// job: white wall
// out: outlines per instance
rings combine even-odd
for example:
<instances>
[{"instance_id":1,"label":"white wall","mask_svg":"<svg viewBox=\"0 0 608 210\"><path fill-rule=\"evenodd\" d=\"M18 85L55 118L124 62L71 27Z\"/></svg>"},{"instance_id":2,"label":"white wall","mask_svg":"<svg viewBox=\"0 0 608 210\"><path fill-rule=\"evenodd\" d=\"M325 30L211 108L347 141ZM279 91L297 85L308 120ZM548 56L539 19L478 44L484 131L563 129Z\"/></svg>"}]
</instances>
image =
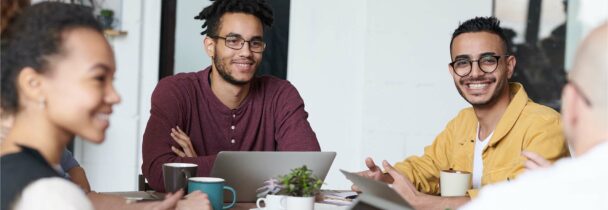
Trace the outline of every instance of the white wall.
<instances>
[{"instance_id":1,"label":"white wall","mask_svg":"<svg viewBox=\"0 0 608 210\"><path fill-rule=\"evenodd\" d=\"M323 150L337 151L338 155L327 179L325 188L338 189L349 189L350 183L338 172L340 168L355 171L364 169L364 157L372 156L378 161L385 159L394 162L401 160L410 155L422 154L424 146L429 145L446 124L459 110L468 104L458 95L446 66L450 62L449 45L451 34L460 22L476 16L490 16L492 9L491 1L482 0L464 1L431 0L423 1L411 1L389 0L382 1L362 0L292 0L289 48L288 79L297 87L305 101L306 109L310 114L309 120L317 134Z\"/></svg>"},{"instance_id":2,"label":"white wall","mask_svg":"<svg viewBox=\"0 0 608 210\"><path fill-rule=\"evenodd\" d=\"M291 5L288 62L288 78L299 91L305 101L306 109L309 113L309 120L320 141L322 150L338 152L325 187L344 186L344 181L338 178L337 168L354 168L357 164L358 154L361 144L362 126L361 122L363 106L363 80L365 52L364 47L365 42L366 6L366 0L337 0L333 1L311 0L292 0Z\"/></svg>"},{"instance_id":3,"label":"white wall","mask_svg":"<svg viewBox=\"0 0 608 210\"><path fill-rule=\"evenodd\" d=\"M204 36L199 34L202 30L201 26L203 22L194 18L203 8L208 6L212 3L210 1L196 0L177 0L176 17L175 42L175 52L174 73L176 74L182 72L194 72L205 68L211 64L211 60L205 52L203 45L203 40Z\"/></svg>"}]
</instances>

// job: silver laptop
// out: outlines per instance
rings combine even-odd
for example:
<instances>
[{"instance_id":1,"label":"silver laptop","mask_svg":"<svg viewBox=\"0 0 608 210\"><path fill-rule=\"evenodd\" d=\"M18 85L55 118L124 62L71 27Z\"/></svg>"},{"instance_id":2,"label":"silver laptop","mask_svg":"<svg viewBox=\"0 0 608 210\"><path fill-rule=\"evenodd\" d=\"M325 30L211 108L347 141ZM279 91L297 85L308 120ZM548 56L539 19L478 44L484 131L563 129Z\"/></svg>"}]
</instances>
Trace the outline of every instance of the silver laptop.
<instances>
[{"instance_id":1,"label":"silver laptop","mask_svg":"<svg viewBox=\"0 0 608 210\"><path fill-rule=\"evenodd\" d=\"M336 155L336 152L253 152L231 151L222 151L217 156L209 176L222 178L226 180L226 185L233 187L237 193L237 202L255 202L257 198L255 190L262 186L266 180L287 174L293 169L305 165L312 170L314 175L323 180L324 180ZM231 195L224 199L231 202Z\"/></svg>"},{"instance_id":2,"label":"silver laptop","mask_svg":"<svg viewBox=\"0 0 608 210\"><path fill-rule=\"evenodd\" d=\"M382 209L408 209L412 208L410 204L405 200L393 189L386 183L378 181L368 178L361 176L355 173L348 172L344 170L340 170L347 178L360 188L364 196L360 196L360 200L361 199L365 198L367 203L378 207L382 207ZM390 208L387 206L391 206Z\"/></svg>"}]
</instances>

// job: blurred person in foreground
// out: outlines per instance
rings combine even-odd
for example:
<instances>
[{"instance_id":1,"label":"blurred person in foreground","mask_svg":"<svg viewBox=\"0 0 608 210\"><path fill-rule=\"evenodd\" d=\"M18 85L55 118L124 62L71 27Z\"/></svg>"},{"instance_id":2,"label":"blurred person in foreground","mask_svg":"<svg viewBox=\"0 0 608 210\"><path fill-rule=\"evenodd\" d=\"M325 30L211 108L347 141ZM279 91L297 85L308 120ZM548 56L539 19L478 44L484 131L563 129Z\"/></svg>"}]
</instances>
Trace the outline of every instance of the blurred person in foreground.
<instances>
[{"instance_id":1,"label":"blurred person in foreground","mask_svg":"<svg viewBox=\"0 0 608 210\"><path fill-rule=\"evenodd\" d=\"M113 105L118 104L121 100L113 85L115 70L115 63L113 51L102 33L102 29L90 10L81 6L56 2L43 2L24 9L8 26L6 32L2 34L1 59L2 65L0 77L1 83L1 107L3 111L11 114L14 118L12 126L0 148L0 163L2 167L0 176L1 200L1 210L17 208L16 203L41 202L54 202L43 198L26 196L21 199L22 193L27 191L29 185L41 179L51 177L61 177L59 162L66 145L77 135L88 141L95 143L103 143ZM182 200L183 190L174 194L170 194L162 201L145 203L127 204L125 198L91 192L87 194L88 200L96 209L197 209L210 210L209 202L205 194L198 191L191 194ZM80 196L65 197L65 201L83 202L77 198L86 194L80 190ZM48 189L50 193L57 193L56 189Z\"/></svg>"},{"instance_id":2,"label":"blurred person in foreground","mask_svg":"<svg viewBox=\"0 0 608 210\"><path fill-rule=\"evenodd\" d=\"M61 169L59 173L81 187L86 193L91 191L89 182L86 176L85 170L80 165L71 152L66 148L62 155L60 163ZM3 34L5 30L19 13L26 7L30 6L30 0L4 0L0 2L1 8L0 34ZM15 117L10 113L4 111L0 107L0 142L4 140L11 128Z\"/></svg>"}]
</instances>

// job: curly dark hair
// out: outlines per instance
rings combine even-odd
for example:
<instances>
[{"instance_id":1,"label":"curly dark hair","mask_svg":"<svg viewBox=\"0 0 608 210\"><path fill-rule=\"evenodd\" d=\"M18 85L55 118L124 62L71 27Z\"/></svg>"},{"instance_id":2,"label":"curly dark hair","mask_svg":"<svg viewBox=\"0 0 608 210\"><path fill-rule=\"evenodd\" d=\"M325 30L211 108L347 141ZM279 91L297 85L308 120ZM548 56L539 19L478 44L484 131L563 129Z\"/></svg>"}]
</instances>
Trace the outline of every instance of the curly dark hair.
<instances>
[{"instance_id":1,"label":"curly dark hair","mask_svg":"<svg viewBox=\"0 0 608 210\"><path fill-rule=\"evenodd\" d=\"M0 90L1 100L0 105L4 112L11 113L17 112L19 108L19 100L16 80L22 69L29 66L39 73L46 73L50 70L49 68L50 57L62 56L63 37L64 33L75 28L89 28L103 34L102 28L93 15L90 8L72 4L68 4L56 2L43 2L24 9L7 28L1 39L1 54L0 54L2 66L0 70Z\"/></svg>"},{"instance_id":2,"label":"curly dark hair","mask_svg":"<svg viewBox=\"0 0 608 210\"><path fill-rule=\"evenodd\" d=\"M3 0L0 4L0 17L1 15L0 24L0 32L3 32L6 28L12 21L22 10L24 8L30 6L30 0Z\"/></svg>"},{"instance_id":3,"label":"curly dark hair","mask_svg":"<svg viewBox=\"0 0 608 210\"><path fill-rule=\"evenodd\" d=\"M498 35L501 39L503 41L503 45L506 53L510 55L512 54L510 45L511 45L510 41L506 37L505 33L500 26L500 21L495 17L475 17L464 22L459 25L457 29L453 33L452 38L450 44L450 53L452 48L453 42L454 39L461 34L465 33L478 32L487 32Z\"/></svg>"},{"instance_id":4,"label":"curly dark hair","mask_svg":"<svg viewBox=\"0 0 608 210\"><path fill-rule=\"evenodd\" d=\"M222 16L226 13L244 13L253 15L260 19L263 24L267 27L271 27L274 19L272 8L267 4L265 0L218 0L213 2L213 4L203 9L194 19L205 21L201 27L201 28L205 29L201 32L201 36L206 34L211 37L218 36L219 23Z\"/></svg>"}]
</instances>

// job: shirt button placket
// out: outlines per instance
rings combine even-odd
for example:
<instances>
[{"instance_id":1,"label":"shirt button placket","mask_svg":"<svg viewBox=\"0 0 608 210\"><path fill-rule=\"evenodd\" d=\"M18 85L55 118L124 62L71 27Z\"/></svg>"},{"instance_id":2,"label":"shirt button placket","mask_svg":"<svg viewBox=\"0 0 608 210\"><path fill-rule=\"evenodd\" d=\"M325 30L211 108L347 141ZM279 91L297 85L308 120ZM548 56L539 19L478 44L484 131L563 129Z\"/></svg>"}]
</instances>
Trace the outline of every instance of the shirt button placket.
<instances>
[{"instance_id":1,"label":"shirt button placket","mask_svg":"<svg viewBox=\"0 0 608 210\"><path fill-rule=\"evenodd\" d=\"M234 135L235 137L235 122L236 114L233 110L232 117L232 122L230 128L230 132L232 137L230 141L231 144L235 144L236 142Z\"/></svg>"}]
</instances>

